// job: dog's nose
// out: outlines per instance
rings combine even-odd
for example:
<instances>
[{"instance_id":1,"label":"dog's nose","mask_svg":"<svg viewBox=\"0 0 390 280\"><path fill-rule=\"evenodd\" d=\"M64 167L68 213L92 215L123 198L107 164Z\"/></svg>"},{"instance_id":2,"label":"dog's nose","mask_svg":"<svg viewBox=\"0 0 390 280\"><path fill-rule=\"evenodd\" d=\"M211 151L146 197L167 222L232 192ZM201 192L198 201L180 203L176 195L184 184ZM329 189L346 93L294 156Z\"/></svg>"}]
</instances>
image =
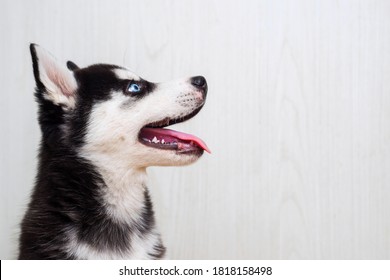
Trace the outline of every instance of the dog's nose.
<instances>
[{"instance_id":1,"label":"dog's nose","mask_svg":"<svg viewBox=\"0 0 390 280\"><path fill-rule=\"evenodd\" d=\"M197 88L203 90L206 94L207 90L207 84L206 79L202 76L191 77L191 84Z\"/></svg>"}]
</instances>

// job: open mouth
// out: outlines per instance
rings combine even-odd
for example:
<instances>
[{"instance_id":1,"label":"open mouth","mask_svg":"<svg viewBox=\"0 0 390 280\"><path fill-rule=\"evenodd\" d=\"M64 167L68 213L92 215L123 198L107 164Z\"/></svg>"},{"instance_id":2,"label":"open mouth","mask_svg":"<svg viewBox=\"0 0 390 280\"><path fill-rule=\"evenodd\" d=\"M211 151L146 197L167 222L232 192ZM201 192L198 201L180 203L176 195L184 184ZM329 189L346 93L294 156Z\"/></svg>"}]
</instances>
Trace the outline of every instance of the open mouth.
<instances>
[{"instance_id":1,"label":"open mouth","mask_svg":"<svg viewBox=\"0 0 390 280\"><path fill-rule=\"evenodd\" d=\"M205 142L199 138L193 135L164 128L170 125L183 122L193 117L199 112L201 107L190 114L181 118L175 119L166 118L160 121L148 124L141 129L139 135L139 141L143 144L147 146L159 149L170 150L175 150L179 153L197 153L205 151L211 153Z\"/></svg>"}]
</instances>

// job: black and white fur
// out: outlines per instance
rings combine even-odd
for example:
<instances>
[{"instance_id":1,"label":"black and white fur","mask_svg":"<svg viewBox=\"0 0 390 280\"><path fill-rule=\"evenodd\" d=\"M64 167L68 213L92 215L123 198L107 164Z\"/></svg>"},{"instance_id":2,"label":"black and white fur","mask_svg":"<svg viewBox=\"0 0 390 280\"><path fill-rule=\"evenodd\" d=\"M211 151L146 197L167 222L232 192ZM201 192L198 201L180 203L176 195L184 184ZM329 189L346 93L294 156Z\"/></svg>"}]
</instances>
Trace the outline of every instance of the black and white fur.
<instances>
[{"instance_id":1,"label":"black and white fur","mask_svg":"<svg viewBox=\"0 0 390 280\"><path fill-rule=\"evenodd\" d=\"M154 165L186 165L195 161L201 156L202 151L195 153L178 153L172 150L162 150L146 146L138 141L138 132L147 124L164 120L172 124L189 118L196 114L204 104L207 90L203 83L201 88L195 83L193 78L158 84L147 82L125 68L106 64L98 64L83 68L79 68L72 62L61 64L49 53L40 46L32 44L30 47L36 84L36 99L39 105L39 122L42 134L39 156L39 164L36 182L27 211L21 225L19 259L159 259L164 257L165 250L156 227L152 205L146 184L146 167ZM136 95L128 94L125 89L131 81L137 81L142 87L143 91Z\"/></svg>"}]
</instances>

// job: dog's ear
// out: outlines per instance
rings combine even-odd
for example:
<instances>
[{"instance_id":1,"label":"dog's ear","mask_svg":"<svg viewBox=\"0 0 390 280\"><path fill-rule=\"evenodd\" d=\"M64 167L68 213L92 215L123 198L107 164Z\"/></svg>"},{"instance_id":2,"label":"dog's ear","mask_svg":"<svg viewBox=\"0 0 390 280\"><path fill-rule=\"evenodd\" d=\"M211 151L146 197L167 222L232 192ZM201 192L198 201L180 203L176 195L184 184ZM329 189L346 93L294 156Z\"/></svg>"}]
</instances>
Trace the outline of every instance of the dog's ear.
<instances>
[{"instance_id":1,"label":"dog's ear","mask_svg":"<svg viewBox=\"0 0 390 280\"><path fill-rule=\"evenodd\" d=\"M30 48L32 58L34 74L37 86L42 93L43 97L57 105L70 109L74 108L76 99L77 83L73 72L60 63L47 51L38 45L31 43Z\"/></svg>"},{"instance_id":2,"label":"dog's ear","mask_svg":"<svg viewBox=\"0 0 390 280\"><path fill-rule=\"evenodd\" d=\"M70 61L68 61L67 64L67 68L72 71L78 70L79 68L74 62Z\"/></svg>"}]
</instances>

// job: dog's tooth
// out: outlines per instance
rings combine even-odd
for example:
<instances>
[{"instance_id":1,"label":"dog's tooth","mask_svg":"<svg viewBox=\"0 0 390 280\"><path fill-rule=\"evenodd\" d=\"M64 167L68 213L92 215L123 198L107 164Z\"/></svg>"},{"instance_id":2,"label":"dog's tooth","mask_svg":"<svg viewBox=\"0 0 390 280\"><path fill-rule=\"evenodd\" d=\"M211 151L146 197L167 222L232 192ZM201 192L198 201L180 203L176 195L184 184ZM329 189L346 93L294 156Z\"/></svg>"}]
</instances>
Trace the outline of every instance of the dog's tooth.
<instances>
[{"instance_id":1,"label":"dog's tooth","mask_svg":"<svg viewBox=\"0 0 390 280\"><path fill-rule=\"evenodd\" d=\"M165 144L165 140L163 138L161 141L162 144Z\"/></svg>"},{"instance_id":2,"label":"dog's tooth","mask_svg":"<svg viewBox=\"0 0 390 280\"><path fill-rule=\"evenodd\" d=\"M156 135L152 140L153 143L159 143L160 142L156 137Z\"/></svg>"}]
</instances>

